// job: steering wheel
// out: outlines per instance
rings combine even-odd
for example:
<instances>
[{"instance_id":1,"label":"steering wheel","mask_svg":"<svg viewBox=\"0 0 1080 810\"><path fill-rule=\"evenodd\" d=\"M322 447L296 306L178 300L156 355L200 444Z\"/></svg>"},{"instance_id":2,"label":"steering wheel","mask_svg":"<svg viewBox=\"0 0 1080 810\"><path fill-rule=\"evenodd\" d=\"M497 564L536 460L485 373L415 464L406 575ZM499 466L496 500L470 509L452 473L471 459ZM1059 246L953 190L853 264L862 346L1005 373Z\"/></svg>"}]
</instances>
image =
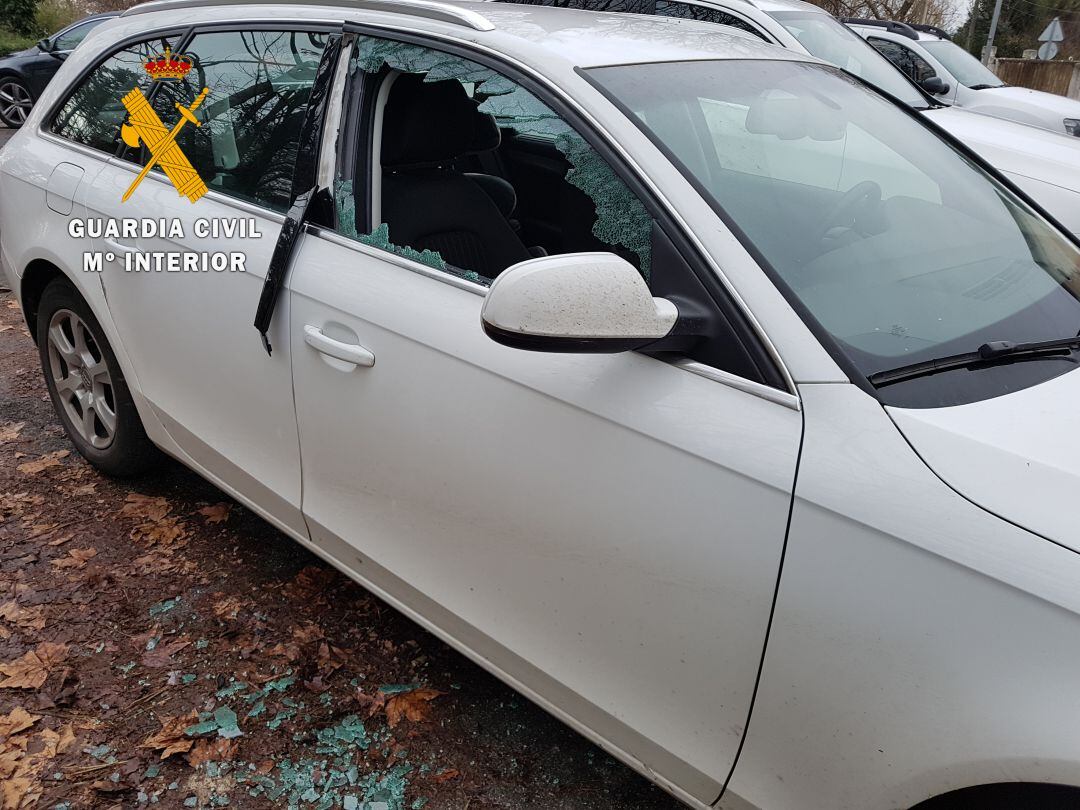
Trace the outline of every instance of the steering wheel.
<instances>
[{"instance_id":1,"label":"steering wheel","mask_svg":"<svg viewBox=\"0 0 1080 810\"><path fill-rule=\"evenodd\" d=\"M846 192L821 220L818 229L818 239L823 242L834 228L842 227L854 230L859 213L865 210L872 211L881 203L882 193L881 187L874 181L866 180L858 183Z\"/></svg>"}]
</instances>

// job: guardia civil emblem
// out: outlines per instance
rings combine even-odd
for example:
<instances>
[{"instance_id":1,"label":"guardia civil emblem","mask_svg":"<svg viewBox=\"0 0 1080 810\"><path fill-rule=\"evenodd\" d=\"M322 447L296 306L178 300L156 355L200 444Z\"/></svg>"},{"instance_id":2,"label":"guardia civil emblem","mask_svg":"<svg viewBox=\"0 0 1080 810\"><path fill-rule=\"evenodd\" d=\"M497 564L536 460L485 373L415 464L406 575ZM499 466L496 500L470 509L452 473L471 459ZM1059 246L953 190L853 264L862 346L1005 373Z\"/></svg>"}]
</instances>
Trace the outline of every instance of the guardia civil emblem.
<instances>
[{"instance_id":1,"label":"guardia civil emblem","mask_svg":"<svg viewBox=\"0 0 1080 810\"><path fill-rule=\"evenodd\" d=\"M158 164L180 195L194 202L207 192L207 187L176 142L176 137L186 124L202 125L193 113L203 102L209 93L209 88L204 87L188 108L178 103L176 107L181 117L171 128L165 125L138 88L132 90L123 97L122 102L129 115L129 121L121 127L121 139L130 147L145 146L150 154L149 160L125 192L121 200L126 202L152 167ZM144 68L154 81L182 81L193 67L189 58L174 54L167 47L165 52L145 63Z\"/></svg>"}]
</instances>

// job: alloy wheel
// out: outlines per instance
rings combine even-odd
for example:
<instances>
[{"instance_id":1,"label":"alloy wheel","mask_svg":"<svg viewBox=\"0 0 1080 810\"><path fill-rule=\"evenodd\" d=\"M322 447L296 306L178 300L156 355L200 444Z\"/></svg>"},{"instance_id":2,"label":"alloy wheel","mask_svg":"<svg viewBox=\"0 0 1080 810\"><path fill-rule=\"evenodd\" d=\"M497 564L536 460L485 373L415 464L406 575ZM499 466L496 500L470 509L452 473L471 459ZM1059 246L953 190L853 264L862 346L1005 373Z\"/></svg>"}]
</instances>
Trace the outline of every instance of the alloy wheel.
<instances>
[{"instance_id":1,"label":"alloy wheel","mask_svg":"<svg viewBox=\"0 0 1080 810\"><path fill-rule=\"evenodd\" d=\"M12 80L0 82L0 115L7 121L17 126L21 126L25 121L30 111L33 102L28 90L20 82Z\"/></svg>"},{"instance_id":2,"label":"alloy wheel","mask_svg":"<svg viewBox=\"0 0 1080 810\"><path fill-rule=\"evenodd\" d=\"M49 373L62 406L72 426L87 443L98 449L105 449L113 442L117 424L116 403L113 384L108 367L98 343L87 324L75 313L67 309L58 309L49 323L48 337Z\"/></svg>"}]
</instances>

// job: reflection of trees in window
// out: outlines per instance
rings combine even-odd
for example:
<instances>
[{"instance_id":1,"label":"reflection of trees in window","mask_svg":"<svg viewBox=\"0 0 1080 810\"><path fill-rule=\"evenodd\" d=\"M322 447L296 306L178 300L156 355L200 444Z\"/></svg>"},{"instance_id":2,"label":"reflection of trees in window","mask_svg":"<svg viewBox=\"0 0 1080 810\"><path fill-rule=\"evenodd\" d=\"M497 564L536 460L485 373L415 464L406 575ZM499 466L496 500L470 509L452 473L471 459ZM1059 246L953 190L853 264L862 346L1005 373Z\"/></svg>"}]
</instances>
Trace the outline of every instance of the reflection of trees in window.
<instances>
[{"instance_id":1,"label":"reflection of trees in window","mask_svg":"<svg viewBox=\"0 0 1080 810\"><path fill-rule=\"evenodd\" d=\"M186 126L176 140L209 188L285 211L289 203L292 173L308 99L326 37L316 32L272 32L224 32L196 36L186 53L194 66L186 81L164 86L155 97L153 105L166 124L177 119L176 103L188 106L202 87L210 87L210 94L196 114L203 126Z\"/></svg>"},{"instance_id":2,"label":"reflection of trees in window","mask_svg":"<svg viewBox=\"0 0 1080 810\"><path fill-rule=\"evenodd\" d=\"M719 10L668 0L513 0L518 4L537 5L598 11L645 14L696 20L735 27L764 39L763 35L751 25L738 17Z\"/></svg>"},{"instance_id":3,"label":"reflection of trees in window","mask_svg":"<svg viewBox=\"0 0 1080 810\"><path fill-rule=\"evenodd\" d=\"M121 100L126 93L135 88L145 91L150 82L143 65L174 42L164 39L135 45L116 53L91 72L85 80L79 85L60 109L53 120L52 129L57 135L103 151L113 152L119 140L120 127L127 115Z\"/></svg>"},{"instance_id":4,"label":"reflection of trees in window","mask_svg":"<svg viewBox=\"0 0 1080 810\"><path fill-rule=\"evenodd\" d=\"M748 23L736 16L716 9L665 0L655 0L655 11L656 15L685 19L690 19L734 27L764 39L760 32Z\"/></svg>"},{"instance_id":5,"label":"reflection of trees in window","mask_svg":"<svg viewBox=\"0 0 1080 810\"><path fill-rule=\"evenodd\" d=\"M655 0L514 0L517 4L538 5L565 8L582 9L594 11L603 11L629 13L655 14Z\"/></svg>"}]
</instances>

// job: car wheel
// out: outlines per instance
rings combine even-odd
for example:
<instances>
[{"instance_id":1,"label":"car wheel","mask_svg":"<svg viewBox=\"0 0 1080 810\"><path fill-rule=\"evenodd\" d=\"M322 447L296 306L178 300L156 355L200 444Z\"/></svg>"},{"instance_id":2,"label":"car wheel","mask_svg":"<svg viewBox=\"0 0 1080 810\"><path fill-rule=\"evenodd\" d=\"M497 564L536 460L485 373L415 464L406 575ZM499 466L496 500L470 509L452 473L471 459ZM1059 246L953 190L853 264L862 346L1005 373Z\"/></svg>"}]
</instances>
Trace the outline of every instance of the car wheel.
<instances>
[{"instance_id":1,"label":"car wheel","mask_svg":"<svg viewBox=\"0 0 1080 810\"><path fill-rule=\"evenodd\" d=\"M19 128L24 123L33 105L33 100L27 85L15 77L7 76L0 79L0 120L10 128Z\"/></svg>"},{"instance_id":2,"label":"car wheel","mask_svg":"<svg viewBox=\"0 0 1080 810\"><path fill-rule=\"evenodd\" d=\"M52 403L70 439L80 454L102 472L115 476L128 476L143 472L160 459L160 452L147 437L120 368L98 322L89 307L69 281L56 278L44 290L38 309L36 329L40 359Z\"/></svg>"}]
</instances>

